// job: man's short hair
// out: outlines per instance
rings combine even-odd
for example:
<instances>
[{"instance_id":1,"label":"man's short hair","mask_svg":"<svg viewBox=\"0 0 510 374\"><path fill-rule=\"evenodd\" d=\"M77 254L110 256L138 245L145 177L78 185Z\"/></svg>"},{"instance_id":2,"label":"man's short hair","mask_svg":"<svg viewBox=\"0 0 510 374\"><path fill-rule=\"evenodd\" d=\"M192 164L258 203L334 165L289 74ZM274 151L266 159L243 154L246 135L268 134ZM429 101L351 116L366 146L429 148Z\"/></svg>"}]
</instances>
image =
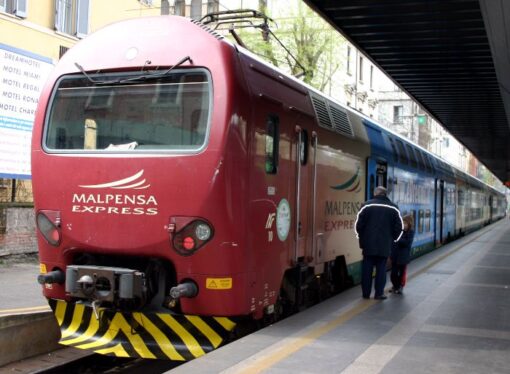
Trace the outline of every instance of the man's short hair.
<instances>
[{"instance_id":1,"label":"man's short hair","mask_svg":"<svg viewBox=\"0 0 510 374\"><path fill-rule=\"evenodd\" d=\"M374 196L387 196L387 189L385 187L381 186L377 186L374 191Z\"/></svg>"}]
</instances>

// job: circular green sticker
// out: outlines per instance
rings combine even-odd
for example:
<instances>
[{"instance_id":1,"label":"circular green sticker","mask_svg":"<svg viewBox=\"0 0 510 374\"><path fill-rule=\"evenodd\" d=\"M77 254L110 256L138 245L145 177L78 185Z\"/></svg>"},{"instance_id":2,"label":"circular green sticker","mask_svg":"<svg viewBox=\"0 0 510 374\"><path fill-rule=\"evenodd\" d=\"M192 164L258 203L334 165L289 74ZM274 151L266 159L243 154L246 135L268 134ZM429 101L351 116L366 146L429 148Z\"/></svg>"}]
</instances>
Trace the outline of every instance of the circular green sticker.
<instances>
[{"instance_id":1,"label":"circular green sticker","mask_svg":"<svg viewBox=\"0 0 510 374\"><path fill-rule=\"evenodd\" d=\"M286 240L290 229L291 219L291 212L289 203L286 199L282 199L277 207L276 224L278 238L282 241Z\"/></svg>"}]
</instances>

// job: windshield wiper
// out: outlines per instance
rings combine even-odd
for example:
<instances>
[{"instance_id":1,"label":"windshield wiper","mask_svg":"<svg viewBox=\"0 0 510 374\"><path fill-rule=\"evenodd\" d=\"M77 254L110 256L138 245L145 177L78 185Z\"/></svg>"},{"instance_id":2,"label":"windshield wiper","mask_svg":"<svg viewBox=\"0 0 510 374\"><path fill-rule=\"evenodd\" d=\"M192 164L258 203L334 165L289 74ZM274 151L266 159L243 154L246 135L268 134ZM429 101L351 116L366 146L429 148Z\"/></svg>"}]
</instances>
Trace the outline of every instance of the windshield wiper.
<instances>
[{"instance_id":1,"label":"windshield wiper","mask_svg":"<svg viewBox=\"0 0 510 374\"><path fill-rule=\"evenodd\" d=\"M146 74L144 74L125 79L107 80L97 80L91 77L85 70L81 65L76 62L74 64L80 71L92 84L97 85L123 84L130 83L136 83L149 80L156 79L166 76L171 71L176 68L180 66L187 61L189 61L191 65L193 62L190 56L186 56L179 61L174 65L165 71ZM145 66L141 69L145 68Z\"/></svg>"}]
</instances>

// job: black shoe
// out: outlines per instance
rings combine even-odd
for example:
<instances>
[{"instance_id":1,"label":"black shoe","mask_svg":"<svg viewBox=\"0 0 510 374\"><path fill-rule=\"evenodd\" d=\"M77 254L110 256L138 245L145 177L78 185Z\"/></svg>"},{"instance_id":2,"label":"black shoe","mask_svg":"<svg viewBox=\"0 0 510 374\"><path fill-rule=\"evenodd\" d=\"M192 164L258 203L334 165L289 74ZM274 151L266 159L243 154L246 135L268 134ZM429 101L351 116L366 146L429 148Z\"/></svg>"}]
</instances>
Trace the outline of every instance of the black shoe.
<instances>
[{"instance_id":1,"label":"black shoe","mask_svg":"<svg viewBox=\"0 0 510 374\"><path fill-rule=\"evenodd\" d=\"M396 294L400 294L400 296L403 292L402 293L402 288L401 288L394 290L395 295Z\"/></svg>"},{"instance_id":2,"label":"black shoe","mask_svg":"<svg viewBox=\"0 0 510 374\"><path fill-rule=\"evenodd\" d=\"M374 299L379 300L383 300L387 299L387 296L383 294L384 295L375 296Z\"/></svg>"},{"instance_id":3,"label":"black shoe","mask_svg":"<svg viewBox=\"0 0 510 374\"><path fill-rule=\"evenodd\" d=\"M365 299L370 299L370 296L364 296L363 294L362 298Z\"/></svg>"}]
</instances>

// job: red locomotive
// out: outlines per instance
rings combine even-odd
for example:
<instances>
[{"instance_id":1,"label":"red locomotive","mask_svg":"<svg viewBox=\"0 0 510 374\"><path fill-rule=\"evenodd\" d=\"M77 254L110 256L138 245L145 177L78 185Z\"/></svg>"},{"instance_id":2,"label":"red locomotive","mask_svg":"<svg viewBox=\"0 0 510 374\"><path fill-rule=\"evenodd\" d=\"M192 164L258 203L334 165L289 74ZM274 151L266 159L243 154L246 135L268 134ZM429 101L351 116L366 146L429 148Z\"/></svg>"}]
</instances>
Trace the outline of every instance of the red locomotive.
<instances>
[{"instance_id":1,"label":"red locomotive","mask_svg":"<svg viewBox=\"0 0 510 374\"><path fill-rule=\"evenodd\" d=\"M358 281L361 253L352 230L357 211L365 198L370 179L386 185L389 165L371 163L371 147L364 117L348 110L297 80L279 71L195 21L179 17L156 17L131 20L108 26L83 40L65 54L48 80L40 100L33 133L32 167L41 267L40 282L62 329L62 344L120 356L185 360L199 356L225 342L241 316L249 319L276 318Z\"/></svg>"}]
</instances>

